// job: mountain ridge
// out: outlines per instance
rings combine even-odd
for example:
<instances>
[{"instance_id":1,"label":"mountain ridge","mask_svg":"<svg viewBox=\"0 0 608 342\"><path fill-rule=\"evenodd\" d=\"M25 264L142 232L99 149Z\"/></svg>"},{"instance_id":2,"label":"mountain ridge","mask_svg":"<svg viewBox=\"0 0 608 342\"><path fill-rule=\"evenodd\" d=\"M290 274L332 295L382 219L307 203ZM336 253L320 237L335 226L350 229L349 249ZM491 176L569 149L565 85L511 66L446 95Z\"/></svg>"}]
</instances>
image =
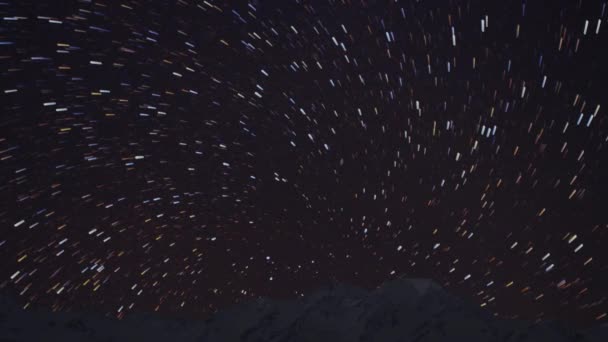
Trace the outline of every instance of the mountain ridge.
<instances>
[{"instance_id":1,"label":"mountain ridge","mask_svg":"<svg viewBox=\"0 0 608 342\"><path fill-rule=\"evenodd\" d=\"M590 329L578 331L557 322L545 322L537 324L528 321L499 319L478 307L452 295L432 280L416 278L400 278L385 283L370 291L346 284L336 283L299 298L284 300L258 298L221 310L206 320L167 319L148 314L131 314L119 321L96 314L59 312L55 313L43 309L21 310L11 298L3 297L0 301L0 342L50 340L73 341L168 341L212 342L216 341L277 342L330 341L342 342L359 341L414 341L421 342L446 340L457 341L564 341L595 342L608 341L608 325L604 324Z\"/></svg>"}]
</instances>

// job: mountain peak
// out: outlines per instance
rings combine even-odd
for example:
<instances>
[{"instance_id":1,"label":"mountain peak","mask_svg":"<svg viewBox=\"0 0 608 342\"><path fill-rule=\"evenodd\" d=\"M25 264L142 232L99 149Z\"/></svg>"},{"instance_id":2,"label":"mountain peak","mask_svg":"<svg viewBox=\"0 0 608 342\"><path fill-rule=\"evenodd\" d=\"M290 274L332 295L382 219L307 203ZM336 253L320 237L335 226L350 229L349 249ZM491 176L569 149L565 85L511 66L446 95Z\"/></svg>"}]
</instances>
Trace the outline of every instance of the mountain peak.
<instances>
[{"instance_id":1,"label":"mountain peak","mask_svg":"<svg viewBox=\"0 0 608 342\"><path fill-rule=\"evenodd\" d=\"M564 341L595 342L606 341L608 326L602 326L579 332L567 328L559 324L548 322L537 324L531 322L500 320L450 294L434 281L420 278L400 278L389 281L370 291L345 284L336 283L301 298L286 300L260 298L220 311L207 321L164 319L150 314L131 314L120 322L94 314L74 313L57 313L41 310L15 310L5 306L0 309L0 340L15 341L60 340L65 342L106 340L111 341L133 340L162 341L172 340L200 342L231 341L277 341L288 342L311 341L413 341L421 342L443 340L506 341ZM5 297L1 302L10 303Z\"/></svg>"}]
</instances>

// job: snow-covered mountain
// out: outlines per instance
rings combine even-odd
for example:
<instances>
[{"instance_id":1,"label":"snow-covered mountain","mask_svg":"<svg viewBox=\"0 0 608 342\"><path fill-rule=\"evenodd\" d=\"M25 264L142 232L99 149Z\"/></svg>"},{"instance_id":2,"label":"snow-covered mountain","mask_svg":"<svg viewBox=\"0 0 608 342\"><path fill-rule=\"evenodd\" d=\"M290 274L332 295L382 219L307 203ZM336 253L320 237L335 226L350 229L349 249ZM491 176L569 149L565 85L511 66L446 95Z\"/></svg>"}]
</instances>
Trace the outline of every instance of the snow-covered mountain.
<instances>
[{"instance_id":1,"label":"snow-covered mountain","mask_svg":"<svg viewBox=\"0 0 608 342\"><path fill-rule=\"evenodd\" d=\"M270 342L413 341L555 341L608 342L608 325L600 326L584 331L575 331L554 322L538 324L522 321L500 320L473 305L453 296L432 281L424 279L399 279L386 283L372 291L338 284L297 299L289 300L272 300L264 298L241 304L219 312L206 321L164 319L151 314L132 314L120 321L92 314L54 313L43 310L22 310L12 301L6 297L0 299L0 342L19 341L188 341L205 342L226 341Z\"/></svg>"}]
</instances>

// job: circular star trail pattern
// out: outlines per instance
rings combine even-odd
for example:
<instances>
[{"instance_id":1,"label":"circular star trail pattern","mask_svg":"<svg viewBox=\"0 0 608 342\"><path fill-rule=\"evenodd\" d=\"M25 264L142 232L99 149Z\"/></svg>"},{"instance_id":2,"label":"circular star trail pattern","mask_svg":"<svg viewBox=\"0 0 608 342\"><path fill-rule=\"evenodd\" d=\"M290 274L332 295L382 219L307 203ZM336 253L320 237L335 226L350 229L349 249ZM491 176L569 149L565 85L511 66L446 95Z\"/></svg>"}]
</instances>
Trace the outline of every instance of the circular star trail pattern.
<instances>
[{"instance_id":1,"label":"circular star trail pattern","mask_svg":"<svg viewBox=\"0 0 608 342\"><path fill-rule=\"evenodd\" d=\"M229 304L259 296L296 297L334 280L371 288L399 276L430 277L456 293L502 317L557 318L583 325L606 321L607 168L607 3L602 0L552 1L290 1L220 2L211 0L145 1L9 1L1 2L0 62L1 66L0 183L0 286L21 296L24 307L47 304L58 310L92 309L120 317L136 310L203 317Z\"/></svg>"}]
</instances>

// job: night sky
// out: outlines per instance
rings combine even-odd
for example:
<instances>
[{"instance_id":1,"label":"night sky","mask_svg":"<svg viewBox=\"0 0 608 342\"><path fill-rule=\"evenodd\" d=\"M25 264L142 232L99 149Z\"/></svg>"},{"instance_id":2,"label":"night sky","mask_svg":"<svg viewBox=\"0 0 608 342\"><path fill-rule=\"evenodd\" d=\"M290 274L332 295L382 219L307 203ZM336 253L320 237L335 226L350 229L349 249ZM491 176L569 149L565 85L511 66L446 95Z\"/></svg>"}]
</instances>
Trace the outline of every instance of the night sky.
<instances>
[{"instance_id":1,"label":"night sky","mask_svg":"<svg viewBox=\"0 0 608 342\"><path fill-rule=\"evenodd\" d=\"M296 297L336 281L371 288L396 277L428 277L471 302L503 317L556 318L583 325L607 322L608 256L608 119L608 6L606 0L450 1L221 1L207 0L149 1L81 1L5 0L0 3L0 288L20 297L24 307L46 305L58 310L91 310L119 317L131 312L148 311L202 318L227 305L259 296Z\"/></svg>"}]
</instances>

